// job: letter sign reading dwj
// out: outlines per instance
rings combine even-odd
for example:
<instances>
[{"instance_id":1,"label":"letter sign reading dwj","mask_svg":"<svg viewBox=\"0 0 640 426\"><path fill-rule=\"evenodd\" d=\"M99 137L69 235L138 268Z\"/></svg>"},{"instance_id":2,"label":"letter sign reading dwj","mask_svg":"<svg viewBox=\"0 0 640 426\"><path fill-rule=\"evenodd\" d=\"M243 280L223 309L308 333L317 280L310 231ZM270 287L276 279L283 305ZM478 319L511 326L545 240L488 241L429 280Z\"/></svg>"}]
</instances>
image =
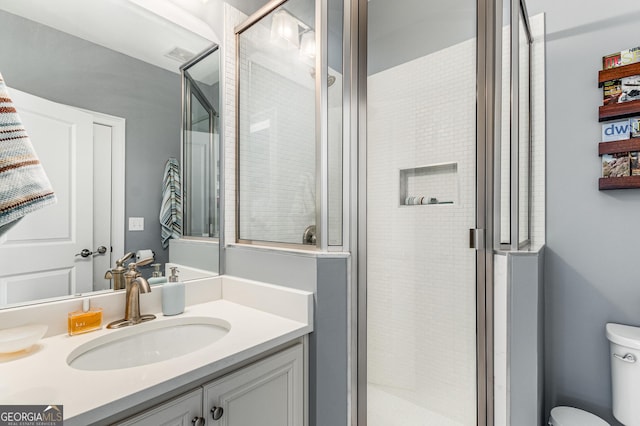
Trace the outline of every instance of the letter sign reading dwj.
<instances>
[{"instance_id":1,"label":"letter sign reading dwj","mask_svg":"<svg viewBox=\"0 0 640 426\"><path fill-rule=\"evenodd\" d=\"M602 141L605 142L615 141L629 139L631 134L631 127L630 120L626 119L628 120L624 120L602 124Z\"/></svg>"}]
</instances>

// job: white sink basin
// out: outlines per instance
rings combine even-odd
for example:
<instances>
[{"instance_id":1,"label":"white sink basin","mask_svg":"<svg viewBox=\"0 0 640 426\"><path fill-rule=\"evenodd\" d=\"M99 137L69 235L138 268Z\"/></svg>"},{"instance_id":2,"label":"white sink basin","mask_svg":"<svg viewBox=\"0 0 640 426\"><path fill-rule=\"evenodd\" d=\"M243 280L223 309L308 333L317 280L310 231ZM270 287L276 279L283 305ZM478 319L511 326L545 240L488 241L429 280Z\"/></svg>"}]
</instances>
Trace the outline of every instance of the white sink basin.
<instances>
[{"instance_id":1,"label":"white sink basin","mask_svg":"<svg viewBox=\"0 0 640 426\"><path fill-rule=\"evenodd\" d=\"M114 331L83 344L70 353L67 359L67 364L76 369L93 371L122 369L155 363L184 355L196 351L216 342L227 334L231 327L228 322L218 318L200 317L182 317L161 321L152 321L127 328Z\"/></svg>"}]
</instances>

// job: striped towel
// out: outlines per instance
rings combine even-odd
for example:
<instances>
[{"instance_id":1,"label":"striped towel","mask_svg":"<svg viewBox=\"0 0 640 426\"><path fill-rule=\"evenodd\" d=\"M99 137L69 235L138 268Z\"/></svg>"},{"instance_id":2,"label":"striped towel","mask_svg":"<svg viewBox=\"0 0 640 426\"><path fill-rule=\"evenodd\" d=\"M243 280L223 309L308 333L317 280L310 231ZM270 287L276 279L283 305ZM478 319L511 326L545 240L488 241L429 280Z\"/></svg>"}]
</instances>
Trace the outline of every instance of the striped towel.
<instances>
[{"instance_id":1,"label":"striped towel","mask_svg":"<svg viewBox=\"0 0 640 426\"><path fill-rule=\"evenodd\" d=\"M170 238L180 238L182 234L182 197L181 190L180 171L178 161L174 158L170 158L166 163L163 182L163 195L159 218L161 225L161 232L162 246L166 249L169 245Z\"/></svg>"},{"instance_id":2,"label":"striped towel","mask_svg":"<svg viewBox=\"0 0 640 426\"><path fill-rule=\"evenodd\" d=\"M14 225L27 214L56 202L52 187L36 154L32 144L9 96L5 82L0 73L0 235L4 234Z\"/></svg>"}]
</instances>

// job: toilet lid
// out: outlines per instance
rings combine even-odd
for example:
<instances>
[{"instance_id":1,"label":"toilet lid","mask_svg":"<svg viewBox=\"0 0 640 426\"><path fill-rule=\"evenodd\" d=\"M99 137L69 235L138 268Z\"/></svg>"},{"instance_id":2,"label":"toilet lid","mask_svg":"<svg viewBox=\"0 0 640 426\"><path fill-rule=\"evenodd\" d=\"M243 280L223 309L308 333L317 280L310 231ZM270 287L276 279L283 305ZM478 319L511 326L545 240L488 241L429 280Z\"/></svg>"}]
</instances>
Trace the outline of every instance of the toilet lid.
<instances>
[{"instance_id":1,"label":"toilet lid","mask_svg":"<svg viewBox=\"0 0 640 426\"><path fill-rule=\"evenodd\" d=\"M554 407L551 412L551 417L554 426L610 426L609 424L600 418L590 413L576 408L568 407Z\"/></svg>"}]
</instances>

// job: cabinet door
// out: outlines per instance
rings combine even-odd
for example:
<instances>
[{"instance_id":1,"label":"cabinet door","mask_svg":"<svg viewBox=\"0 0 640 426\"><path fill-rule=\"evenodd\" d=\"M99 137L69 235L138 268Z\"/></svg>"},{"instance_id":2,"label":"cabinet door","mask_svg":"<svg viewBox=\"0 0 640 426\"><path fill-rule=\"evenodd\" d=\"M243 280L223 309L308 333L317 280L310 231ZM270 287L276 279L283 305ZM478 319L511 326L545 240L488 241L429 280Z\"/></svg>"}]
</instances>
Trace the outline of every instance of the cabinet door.
<instances>
[{"instance_id":1,"label":"cabinet door","mask_svg":"<svg viewBox=\"0 0 640 426\"><path fill-rule=\"evenodd\" d=\"M204 408L208 426L303 426L303 352L302 345L297 345L291 348L249 366L204 386ZM222 408L221 418L215 420L212 413L214 407L218 409L216 414L220 414L220 408Z\"/></svg>"},{"instance_id":2,"label":"cabinet door","mask_svg":"<svg viewBox=\"0 0 640 426\"><path fill-rule=\"evenodd\" d=\"M199 388L184 395L166 402L116 425L117 426L192 426L206 423L202 421L198 423L196 420L202 415L202 389Z\"/></svg>"}]
</instances>

